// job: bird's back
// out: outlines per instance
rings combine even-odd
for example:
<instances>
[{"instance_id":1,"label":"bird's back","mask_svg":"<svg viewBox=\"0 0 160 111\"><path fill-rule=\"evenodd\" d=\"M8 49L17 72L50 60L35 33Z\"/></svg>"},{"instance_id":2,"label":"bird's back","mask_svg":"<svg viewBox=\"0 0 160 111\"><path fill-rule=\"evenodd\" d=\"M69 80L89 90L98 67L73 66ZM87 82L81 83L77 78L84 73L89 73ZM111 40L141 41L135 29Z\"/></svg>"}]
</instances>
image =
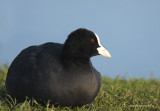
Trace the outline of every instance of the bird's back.
<instances>
[{"instance_id":1,"label":"bird's back","mask_svg":"<svg viewBox=\"0 0 160 111\"><path fill-rule=\"evenodd\" d=\"M50 73L51 73L55 75L57 74L58 70L61 70L61 65L59 59L63 46L62 44L52 43L45 43L45 44L37 46L31 46L21 51L21 52L14 60L9 68L6 80L6 86L9 93L14 97L19 98L23 100L24 99L24 95L26 95L30 97L39 97L39 94L41 94L40 96L44 95L44 97L42 97L42 99L49 94L46 94L48 89L47 87L48 85L47 81L50 77L50 75L46 75Z\"/></svg>"}]
</instances>

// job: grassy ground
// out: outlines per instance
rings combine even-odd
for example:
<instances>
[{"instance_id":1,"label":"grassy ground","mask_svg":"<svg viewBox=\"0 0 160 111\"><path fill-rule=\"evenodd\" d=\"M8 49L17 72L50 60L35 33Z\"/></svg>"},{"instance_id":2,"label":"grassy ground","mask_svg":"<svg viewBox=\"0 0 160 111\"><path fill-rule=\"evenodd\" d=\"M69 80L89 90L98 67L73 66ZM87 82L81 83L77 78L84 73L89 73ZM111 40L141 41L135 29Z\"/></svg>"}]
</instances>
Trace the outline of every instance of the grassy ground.
<instances>
[{"instance_id":1,"label":"grassy ground","mask_svg":"<svg viewBox=\"0 0 160 111\"><path fill-rule=\"evenodd\" d=\"M17 103L16 100L11 99L7 94L5 87L5 81L7 70L7 66L3 65L4 66L0 66L0 111L7 111L11 110L20 111L42 111L40 110L47 111L72 111L70 110L79 111L105 111L109 110L110 111L142 111L151 111L149 110L156 111L160 110L160 79L156 79L152 78L146 80L142 78L138 79L134 78L126 80L120 77L118 77L114 79L112 79L108 77L103 77L103 80L101 89L98 95L91 105L89 104L82 107L77 107L73 108L67 107L59 107L55 108L54 106L48 107L49 105L48 103L45 108L39 104L34 100L29 100L22 103Z\"/></svg>"}]
</instances>

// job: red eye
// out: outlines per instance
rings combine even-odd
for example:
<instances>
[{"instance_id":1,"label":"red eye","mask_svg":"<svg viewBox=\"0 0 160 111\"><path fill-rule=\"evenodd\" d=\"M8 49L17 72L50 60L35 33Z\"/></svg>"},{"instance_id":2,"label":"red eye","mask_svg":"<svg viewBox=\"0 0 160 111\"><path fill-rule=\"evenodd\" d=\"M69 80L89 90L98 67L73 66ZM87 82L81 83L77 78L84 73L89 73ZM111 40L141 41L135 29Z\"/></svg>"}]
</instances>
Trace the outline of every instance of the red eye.
<instances>
[{"instance_id":1,"label":"red eye","mask_svg":"<svg viewBox=\"0 0 160 111\"><path fill-rule=\"evenodd\" d=\"M95 41L94 39L91 39L91 42L92 44L96 42Z\"/></svg>"}]
</instances>

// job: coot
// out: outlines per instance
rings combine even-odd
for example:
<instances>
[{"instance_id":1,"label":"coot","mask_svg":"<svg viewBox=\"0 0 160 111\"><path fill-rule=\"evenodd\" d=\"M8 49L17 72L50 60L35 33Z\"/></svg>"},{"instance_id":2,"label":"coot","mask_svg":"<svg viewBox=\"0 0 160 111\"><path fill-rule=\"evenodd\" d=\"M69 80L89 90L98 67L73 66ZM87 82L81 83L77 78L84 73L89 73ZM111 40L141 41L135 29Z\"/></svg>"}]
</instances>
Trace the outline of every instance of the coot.
<instances>
[{"instance_id":1,"label":"coot","mask_svg":"<svg viewBox=\"0 0 160 111\"><path fill-rule=\"evenodd\" d=\"M68 37L64 44L54 43L51 42L36 46L31 46L21 51L20 53L14 60L9 68L6 80L6 87L9 94L13 97L19 100L25 100L25 97L34 98L39 102L43 101L44 102L50 100L50 103L62 106L81 106L92 102L98 93L101 85L101 76L99 72L92 66L90 59L92 56L101 55L111 58L109 53L100 43L99 37L91 31L83 28L81 28L72 32Z\"/></svg>"}]
</instances>

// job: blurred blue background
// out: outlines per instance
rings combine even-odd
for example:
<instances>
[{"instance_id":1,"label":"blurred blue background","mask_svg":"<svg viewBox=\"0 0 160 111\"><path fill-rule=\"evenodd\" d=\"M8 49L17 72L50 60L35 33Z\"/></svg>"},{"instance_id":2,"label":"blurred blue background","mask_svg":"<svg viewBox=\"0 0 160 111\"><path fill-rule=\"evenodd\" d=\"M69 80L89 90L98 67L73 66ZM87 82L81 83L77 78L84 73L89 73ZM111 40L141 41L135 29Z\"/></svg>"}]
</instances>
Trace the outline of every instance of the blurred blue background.
<instances>
[{"instance_id":1,"label":"blurred blue background","mask_svg":"<svg viewBox=\"0 0 160 111\"><path fill-rule=\"evenodd\" d=\"M56 42L63 43L69 33L78 28L86 28L98 34L100 38L102 45L108 49L112 56L112 58L110 59L100 56L93 57L92 60L93 64L97 70L101 72L103 75L108 76L113 78L119 75L125 78L129 77L142 77L147 78L154 74L154 78L160 78L160 0L103 0L100 1L96 0L82 0L80 1L70 0L15 0L1 0L0 3L0 64L6 63L9 65L18 54L23 49L31 45L38 45L47 42Z\"/></svg>"}]
</instances>

